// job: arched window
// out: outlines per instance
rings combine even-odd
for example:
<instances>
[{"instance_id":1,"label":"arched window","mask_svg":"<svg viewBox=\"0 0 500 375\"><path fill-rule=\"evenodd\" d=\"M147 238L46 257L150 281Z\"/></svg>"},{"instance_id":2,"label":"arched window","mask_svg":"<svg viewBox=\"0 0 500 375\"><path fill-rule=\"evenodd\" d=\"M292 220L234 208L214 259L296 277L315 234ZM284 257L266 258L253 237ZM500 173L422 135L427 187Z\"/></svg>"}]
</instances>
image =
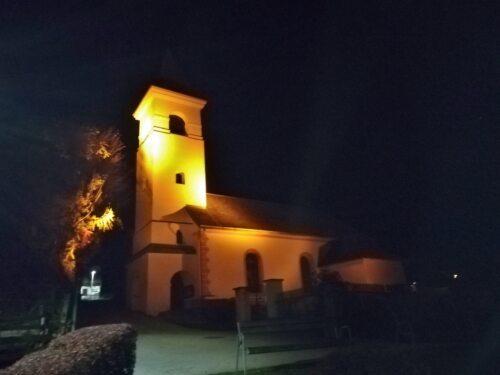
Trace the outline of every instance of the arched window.
<instances>
[{"instance_id":1,"label":"arched window","mask_svg":"<svg viewBox=\"0 0 500 375\"><path fill-rule=\"evenodd\" d=\"M304 291L307 292L311 291L313 284L311 266L310 261L308 257L304 255L303 254L300 258L300 269L302 282L302 286Z\"/></svg>"},{"instance_id":2,"label":"arched window","mask_svg":"<svg viewBox=\"0 0 500 375\"><path fill-rule=\"evenodd\" d=\"M169 128L171 133L181 135L187 135L185 128L185 124L184 121L181 117L174 115L170 115L169 118Z\"/></svg>"},{"instance_id":3,"label":"arched window","mask_svg":"<svg viewBox=\"0 0 500 375\"><path fill-rule=\"evenodd\" d=\"M261 285L260 262L260 258L258 254L252 252L246 254L245 259L245 264L247 281L247 285L248 291L253 292L261 292Z\"/></svg>"},{"instance_id":4,"label":"arched window","mask_svg":"<svg viewBox=\"0 0 500 375\"><path fill-rule=\"evenodd\" d=\"M183 240L183 235L181 231L179 230L177 230L176 233L176 243L180 245L182 245L184 243Z\"/></svg>"}]
</instances>

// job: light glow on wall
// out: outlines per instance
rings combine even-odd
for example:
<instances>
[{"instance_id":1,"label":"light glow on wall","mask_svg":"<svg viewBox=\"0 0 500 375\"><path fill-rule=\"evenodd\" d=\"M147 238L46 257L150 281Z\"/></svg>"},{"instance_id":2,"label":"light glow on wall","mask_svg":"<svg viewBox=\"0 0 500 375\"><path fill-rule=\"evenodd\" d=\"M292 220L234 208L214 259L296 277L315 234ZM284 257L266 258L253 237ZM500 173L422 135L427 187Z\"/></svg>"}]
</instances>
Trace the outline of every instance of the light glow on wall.
<instances>
[{"instance_id":1,"label":"light glow on wall","mask_svg":"<svg viewBox=\"0 0 500 375\"><path fill-rule=\"evenodd\" d=\"M152 123L151 118L143 118L145 119L141 120L139 130L139 140L141 144L145 139L146 139L147 135L151 133L152 127Z\"/></svg>"},{"instance_id":2,"label":"light glow on wall","mask_svg":"<svg viewBox=\"0 0 500 375\"><path fill-rule=\"evenodd\" d=\"M156 214L155 219L168 214L186 205L193 205L206 208L206 189L204 152L203 141L190 138L186 136L171 134L160 128L154 127L149 130L141 145L144 159L142 166L146 175L152 176L157 189L153 189L153 199L160 202L157 206L159 210ZM176 184L175 175L181 171L185 177L185 184ZM162 204L174 204L179 202L179 207L172 208L162 207ZM149 126L150 122L143 120L140 126ZM145 133L141 129L140 133Z\"/></svg>"},{"instance_id":3,"label":"light glow on wall","mask_svg":"<svg viewBox=\"0 0 500 375\"><path fill-rule=\"evenodd\" d=\"M147 148L148 152L152 157L153 158L150 158L151 163L156 161L161 163L164 160L161 160L161 155L160 151L161 147L160 143L161 143L160 135L156 132L152 131L149 135L149 139L148 140L145 144L146 150Z\"/></svg>"}]
</instances>

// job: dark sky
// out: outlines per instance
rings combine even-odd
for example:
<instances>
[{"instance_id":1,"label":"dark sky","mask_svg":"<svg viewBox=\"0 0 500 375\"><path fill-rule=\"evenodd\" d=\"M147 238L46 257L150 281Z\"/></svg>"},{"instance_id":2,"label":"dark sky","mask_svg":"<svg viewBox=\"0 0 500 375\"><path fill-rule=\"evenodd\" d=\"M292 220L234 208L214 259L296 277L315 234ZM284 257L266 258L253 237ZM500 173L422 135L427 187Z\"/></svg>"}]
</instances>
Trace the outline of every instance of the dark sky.
<instances>
[{"instance_id":1,"label":"dark sky","mask_svg":"<svg viewBox=\"0 0 500 375\"><path fill-rule=\"evenodd\" d=\"M135 131L131 113L150 83L168 83L170 87L203 96L209 101L203 116L207 155L208 189L213 192L292 203L324 209L374 237L384 248L418 262L455 272L494 273L499 265L500 119L500 41L499 6L493 1L245 1L187 1L119 2L89 0L80 2L62 1L42 6L11 3L3 7L0 16L0 112L3 174L2 191L9 193L15 179L29 179L29 174L20 171L37 165L30 146L47 134L80 125L110 124L122 130L132 156ZM18 208L6 204L8 217Z\"/></svg>"}]
</instances>

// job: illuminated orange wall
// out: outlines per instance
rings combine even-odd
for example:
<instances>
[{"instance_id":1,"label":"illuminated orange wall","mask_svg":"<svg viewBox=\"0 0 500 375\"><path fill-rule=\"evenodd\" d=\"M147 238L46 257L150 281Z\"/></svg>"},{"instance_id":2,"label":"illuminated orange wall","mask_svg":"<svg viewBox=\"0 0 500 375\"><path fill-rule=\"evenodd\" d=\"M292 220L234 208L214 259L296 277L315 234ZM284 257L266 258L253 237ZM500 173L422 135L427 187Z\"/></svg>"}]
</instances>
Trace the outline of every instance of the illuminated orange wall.
<instances>
[{"instance_id":1,"label":"illuminated orange wall","mask_svg":"<svg viewBox=\"0 0 500 375\"><path fill-rule=\"evenodd\" d=\"M147 302L146 309L142 310L149 315L156 315L161 312L166 311L170 309L170 284L172 276L178 271L182 269L182 259L183 255L179 254L162 254L152 253L145 256L148 258L147 287Z\"/></svg>"},{"instance_id":2,"label":"illuminated orange wall","mask_svg":"<svg viewBox=\"0 0 500 375\"><path fill-rule=\"evenodd\" d=\"M162 244L176 244L176 233L179 228L184 232L184 231L179 224L168 222L154 221L136 231L134 238L134 249L142 249L151 243ZM192 225L188 225L187 233L195 231L196 226Z\"/></svg>"},{"instance_id":3,"label":"illuminated orange wall","mask_svg":"<svg viewBox=\"0 0 500 375\"><path fill-rule=\"evenodd\" d=\"M152 253L143 255L134 261L128 266L127 284L127 294L128 307L134 311L141 311L153 316L170 309L170 285L172 276L178 271L182 270L188 275L187 279L194 288L194 298L199 298L199 258L196 254L199 254L199 230L197 226L189 224L163 223L154 223L152 237L156 243L164 243L175 244L176 240L175 232L180 229L183 234L185 245L194 246L195 254Z\"/></svg>"},{"instance_id":4,"label":"illuminated orange wall","mask_svg":"<svg viewBox=\"0 0 500 375\"><path fill-rule=\"evenodd\" d=\"M335 264L325 267L325 269L338 272L342 278L343 281L359 284L375 284L384 285L405 284L406 280L403 268L401 262L396 260L384 259L362 258Z\"/></svg>"},{"instance_id":5,"label":"illuminated orange wall","mask_svg":"<svg viewBox=\"0 0 500 375\"><path fill-rule=\"evenodd\" d=\"M389 285L392 284L406 284L406 279L403 267L400 261L395 260L373 259L365 259L365 268L367 272L367 277L368 283L372 284L376 284L380 283Z\"/></svg>"},{"instance_id":6,"label":"illuminated orange wall","mask_svg":"<svg viewBox=\"0 0 500 375\"><path fill-rule=\"evenodd\" d=\"M308 253L312 260L312 268L316 270L317 259L319 247L327 241L311 237L301 236L292 236L284 234L270 234L269 232L234 230L206 229L209 251L209 260L208 265L209 269L210 291L215 297L226 298L234 297L233 287L246 286L245 255L250 248L257 251L261 258L262 264L263 279L280 278L284 279L283 286L284 290L289 290L302 288L300 265L300 256Z\"/></svg>"},{"instance_id":7,"label":"illuminated orange wall","mask_svg":"<svg viewBox=\"0 0 500 375\"><path fill-rule=\"evenodd\" d=\"M199 256L200 252L199 247L199 229L196 225L180 224L180 230L182 231L184 239L186 244L193 246L195 250L195 254L191 255L189 254L183 255L183 261L182 265L183 269L189 276L189 280L191 281L194 288L194 298L200 298L200 260Z\"/></svg>"},{"instance_id":8,"label":"illuminated orange wall","mask_svg":"<svg viewBox=\"0 0 500 375\"><path fill-rule=\"evenodd\" d=\"M251 249L259 253L262 261L262 279L282 278L284 290L301 289L302 285L300 267L300 256L307 255L311 260L311 268L316 271L318 250L328 239L321 239L305 236L295 236L259 231L210 229L201 229L205 231L209 250L207 254L208 260L206 264L209 270L209 291L212 297L221 298L234 298L234 287L246 286L245 259L246 252ZM155 315L170 308L170 281L175 272L182 270L186 273L194 288L195 293L194 298L201 298L200 277L200 263L203 262L199 246L200 230L196 225L170 223L171 228L166 229L167 223L158 223L163 225L163 236L167 232L181 230L186 244L194 247L196 254L149 254L139 259L147 258L147 289L145 300L139 305L144 307L140 309L150 315Z\"/></svg>"},{"instance_id":9,"label":"illuminated orange wall","mask_svg":"<svg viewBox=\"0 0 500 375\"><path fill-rule=\"evenodd\" d=\"M206 206L205 166L204 159L204 144L202 140L194 139L184 136L173 134L167 134L155 131L152 135L156 140L156 144L157 150L153 159L154 163L148 166L152 172L153 176L153 206L152 219L159 220L161 217L176 211L187 205ZM175 174L184 172L186 184L175 184Z\"/></svg>"}]
</instances>

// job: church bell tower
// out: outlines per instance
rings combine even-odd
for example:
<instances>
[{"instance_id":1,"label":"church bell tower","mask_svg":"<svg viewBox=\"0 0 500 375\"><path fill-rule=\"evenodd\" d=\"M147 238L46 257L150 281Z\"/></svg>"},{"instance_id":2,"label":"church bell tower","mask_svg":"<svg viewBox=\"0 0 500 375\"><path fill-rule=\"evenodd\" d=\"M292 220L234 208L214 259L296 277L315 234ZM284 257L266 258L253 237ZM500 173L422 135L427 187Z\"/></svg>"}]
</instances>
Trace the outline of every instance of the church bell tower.
<instances>
[{"instance_id":1,"label":"church bell tower","mask_svg":"<svg viewBox=\"0 0 500 375\"><path fill-rule=\"evenodd\" d=\"M139 146L137 151L136 168L136 209L134 253L151 244L167 242L154 234L159 231L155 227L161 225L162 218L179 210L188 204L206 208L206 190L204 148L201 120L201 112L207 101L151 85L133 115L139 122Z\"/></svg>"}]
</instances>

